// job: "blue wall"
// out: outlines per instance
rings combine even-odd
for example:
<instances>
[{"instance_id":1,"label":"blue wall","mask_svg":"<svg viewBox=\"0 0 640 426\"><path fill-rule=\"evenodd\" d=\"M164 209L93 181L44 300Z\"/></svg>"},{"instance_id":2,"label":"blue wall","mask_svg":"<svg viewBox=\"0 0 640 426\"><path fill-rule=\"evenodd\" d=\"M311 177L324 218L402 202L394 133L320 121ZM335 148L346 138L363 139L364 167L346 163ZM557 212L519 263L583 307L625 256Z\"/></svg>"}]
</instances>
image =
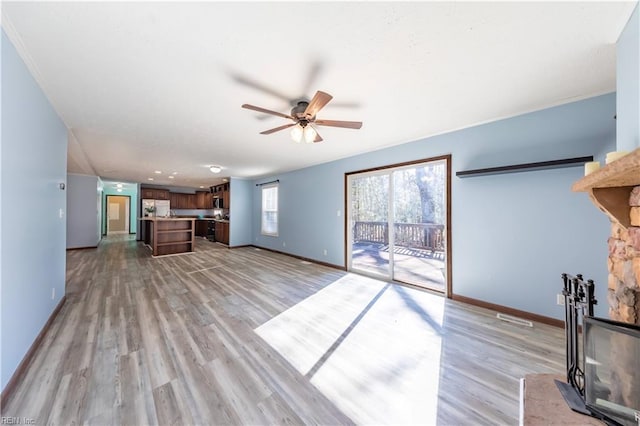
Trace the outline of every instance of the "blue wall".
<instances>
[{"instance_id":1,"label":"blue wall","mask_svg":"<svg viewBox=\"0 0 640 426\"><path fill-rule=\"evenodd\" d=\"M2 212L4 204L2 201L3 191L2 192L3 182L2 173L0 168L0 308L2 310L3 290L2 275L1 271L3 270L2 266L3 262L2 240ZM2 81L0 81L0 167L3 165L2 158L3 158L2 153L3 138L4 132L1 118L3 117L2 112L3 97L2 96ZM2 40L0 44L0 75L2 72L2 56L1 51L4 44L4 33L2 33ZM0 346L4 343L2 329L2 323L1 312L0 314ZM4 365L1 360L3 356L1 346L0 349L0 369L4 370ZM4 389L6 381L0 376L0 389Z\"/></svg>"},{"instance_id":2,"label":"blue wall","mask_svg":"<svg viewBox=\"0 0 640 426\"><path fill-rule=\"evenodd\" d=\"M103 217L104 215L104 209L106 205L106 195L126 196L130 196L130 233L132 234L137 232L138 215L138 207L139 203L138 192L137 186L135 189L125 189L121 192L117 192L117 189L109 186L104 186L102 194L102 201ZM106 235L106 220L102 225L102 233Z\"/></svg>"},{"instance_id":3,"label":"blue wall","mask_svg":"<svg viewBox=\"0 0 640 426\"><path fill-rule=\"evenodd\" d=\"M584 174L581 167L460 179L454 176L456 171L487 167L592 155L603 161L605 152L615 150L615 93L593 98L421 140L288 173L266 177L254 182L263 182L279 179L280 228L278 237L260 236L260 189L253 188L253 242L257 245L345 267L344 173L452 153L452 207L453 293L551 317L564 318L563 310L555 304L562 272L581 273L595 280L600 301L599 314L606 316L607 258L608 219L591 204L586 194L571 192L571 185Z\"/></svg>"},{"instance_id":4,"label":"blue wall","mask_svg":"<svg viewBox=\"0 0 640 426\"><path fill-rule=\"evenodd\" d=\"M617 91L618 95L617 102L617 150L624 151L632 151L640 146L640 18L639 5L635 9L620 37L617 44Z\"/></svg>"},{"instance_id":5,"label":"blue wall","mask_svg":"<svg viewBox=\"0 0 640 426\"><path fill-rule=\"evenodd\" d=\"M1 183L2 187L1 212L2 241L11 243L11 250L2 249L1 292L1 380L3 389L65 292L66 192L59 189L59 184L66 182L67 129L46 98L3 31L1 43L2 71L1 80L2 84ZM55 298L51 297L55 288Z\"/></svg>"},{"instance_id":6,"label":"blue wall","mask_svg":"<svg viewBox=\"0 0 640 426\"><path fill-rule=\"evenodd\" d=\"M255 186L252 181L235 178L231 178L230 182L231 204L229 209L230 219L230 238L229 245L232 247L252 244L252 239L253 231L251 218L253 210L253 189Z\"/></svg>"},{"instance_id":7,"label":"blue wall","mask_svg":"<svg viewBox=\"0 0 640 426\"><path fill-rule=\"evenodd\" d=\"M101 238L99 234L99 206L98 177L85 175L71 174L67 174L67 215L66 248L75 248L96 247Z\"/></svg>"}]
</instances>

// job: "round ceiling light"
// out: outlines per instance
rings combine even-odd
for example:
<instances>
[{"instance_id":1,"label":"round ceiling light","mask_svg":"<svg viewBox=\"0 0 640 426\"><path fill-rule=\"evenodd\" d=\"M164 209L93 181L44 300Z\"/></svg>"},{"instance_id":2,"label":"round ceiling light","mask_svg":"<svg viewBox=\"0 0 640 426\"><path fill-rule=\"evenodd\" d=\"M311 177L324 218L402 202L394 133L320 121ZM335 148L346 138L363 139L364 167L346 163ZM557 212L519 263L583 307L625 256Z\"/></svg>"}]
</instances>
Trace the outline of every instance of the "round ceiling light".
<instances>
[{"instance_id":1,"label":"round ceiling light","mask_svg":"<svg viewBox=\"0 0 640 426\"><path fill-rule=\"evenodd\" d=\"M220 173L222 169L220 166L212 166L208 169L213 173Z\"/></svg>"}]
</instances>

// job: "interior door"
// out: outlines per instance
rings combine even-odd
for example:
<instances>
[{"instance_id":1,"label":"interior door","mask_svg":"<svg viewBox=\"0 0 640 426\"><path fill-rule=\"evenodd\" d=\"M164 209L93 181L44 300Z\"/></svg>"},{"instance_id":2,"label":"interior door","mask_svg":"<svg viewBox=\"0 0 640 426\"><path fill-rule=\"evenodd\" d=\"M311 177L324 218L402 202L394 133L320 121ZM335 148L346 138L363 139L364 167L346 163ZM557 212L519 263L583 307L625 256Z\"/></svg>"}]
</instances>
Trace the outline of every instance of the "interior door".
<instances>
[{"instance_id":1,"label":"interior door","mask_svg":"<svg viewBox=\"0 0 640 426\"><path fill-rule=\"evenodd\" d=\"M129 233L129 218L128 211L129 197L123 196L107 196L107 234L122 233Z\"/></svg>"}]
</instances>

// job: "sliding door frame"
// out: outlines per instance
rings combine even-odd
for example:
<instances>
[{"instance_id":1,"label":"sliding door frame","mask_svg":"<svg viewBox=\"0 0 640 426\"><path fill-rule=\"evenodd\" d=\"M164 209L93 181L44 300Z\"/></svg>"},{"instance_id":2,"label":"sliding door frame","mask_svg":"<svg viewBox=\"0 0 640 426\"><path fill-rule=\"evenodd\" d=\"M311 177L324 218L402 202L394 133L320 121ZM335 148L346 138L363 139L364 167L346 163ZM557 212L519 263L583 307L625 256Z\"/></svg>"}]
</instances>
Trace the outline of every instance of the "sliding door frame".
<instances>
[{"instance_id":1,"label":"sliding door frame","mask_svg":"<svg viewBox=\"0 0 640 426\"><path fill-rule=\"evenodd\" d=\"M445 191L446 195L446 246L445 250L446 254L446 272L445 297L452 298L453 292L452 261L452 235L451 210L452 202L451 200L452 158L451 154L427 158L406 162L398 163L372 168L348 172L344 174L344 261L345 269L348 270L349 260L348 256L349 252L349 234L350 230L349 223L350 212L348 179L351 175L381 171L409 166L417 164L445 160L446 166L446 187ZM423 288L409 283L402 282L402 284Z\"/></svg>"}]
</instances>

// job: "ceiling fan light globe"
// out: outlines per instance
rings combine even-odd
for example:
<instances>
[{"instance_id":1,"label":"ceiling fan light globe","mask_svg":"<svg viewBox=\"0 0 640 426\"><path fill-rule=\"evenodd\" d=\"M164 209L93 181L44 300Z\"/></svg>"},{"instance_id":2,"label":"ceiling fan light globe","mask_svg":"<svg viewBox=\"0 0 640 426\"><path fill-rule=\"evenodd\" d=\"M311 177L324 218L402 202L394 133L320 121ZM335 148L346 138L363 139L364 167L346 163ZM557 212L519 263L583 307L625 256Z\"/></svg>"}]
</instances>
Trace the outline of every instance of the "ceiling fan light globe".
<instances>
[{"instance_id":1,"label":"ceiling fan light globe","mask_svg":"<svg viewBox=\"0 0 640 426\"><path fill-rule=\"evenodd\" d=\"M298 124L299 125L294 126L291 131L291 137L294 142L299 143L301 142L303 135L303 128Z\"/></svg>"},{"instance_id":2,"label":"ceiling fan light globe","mask_svg":"<svg viewBox=\"0 0 640 426\"><path fill-rule=\"evenodd\" d=\"M213 173L220 173L221 171L221 167L217 166L212 166L208 169Z\"/></svg>"},{"instance_id":3,"label":"ceiling fan light globe","mask_svg":"<svg viewBox=\"0 0 640 426\"><path fill-rule=\"evenodd\" d=\"M304 129L304 138L306 143L313 143L316 137L317 133L315 129L310 125L307 125Z\"/></svg>"}]
</instances>

